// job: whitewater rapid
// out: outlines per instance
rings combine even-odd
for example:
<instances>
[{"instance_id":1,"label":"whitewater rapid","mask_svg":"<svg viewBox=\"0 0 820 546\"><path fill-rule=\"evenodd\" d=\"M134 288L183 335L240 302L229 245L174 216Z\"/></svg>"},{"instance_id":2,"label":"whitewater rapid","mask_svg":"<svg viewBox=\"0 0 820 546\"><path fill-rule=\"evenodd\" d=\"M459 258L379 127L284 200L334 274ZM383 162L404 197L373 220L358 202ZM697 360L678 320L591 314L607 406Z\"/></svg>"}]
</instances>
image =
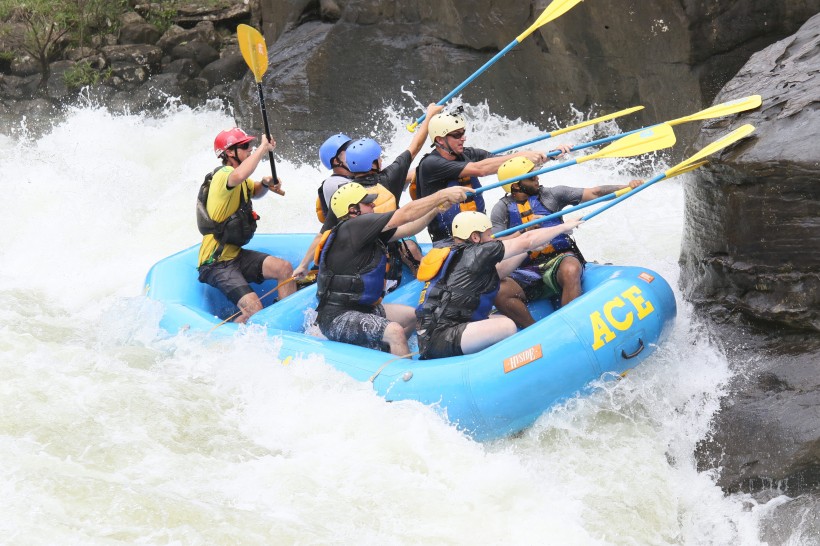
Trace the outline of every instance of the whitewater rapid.
<instances>
[{"instance_id":1,"label":"whitewater rapid","mask_svg":"<svg viewBox=\"0 0 820 546\"><path fill-rule=\"evenodd\" d=\"M693 451L705 436L731 373L722 352L712 344L678 294L678 319L669 342L623 381L603 383L592 396L574 399L552 411L519 436L488 444L478 444L446 424L433 410L413 402L386 403L369 388L315 359L282 365L276 341L254 327L225 340L206 340L196 332L170 336L158 328L162 307L142 296L144 276L154 261L199 242L194 215L194 198L204 175L217 164L211 146L216 133L235 124L229 113L215 107L195 110L170 104L165 116L116 116L93 106L72 110L42 137L33 137L23 121L0 136L5 204L0 275L0 543L13 544L757 544L768 514L783 498L762 505L745 495L723 495L711 474L697 472ZM661 183L579 228L576 239L588 260L648 266L677 287L683 207L684 176ZM256 202L262 232L315 232L319 226L313 211L316 188L325 175L317 160L300 166L280 159L276 167L288 194ZM662 156L627 160L598 160L540 177L542 185L612 185L659 172L666 164ZM468 146L496 148L581 120L544 120L541 128L491 115L485 105L467 106ZM388 162L410 143L403 118L389 111L394 130L384 145ZM570 144L594 138L591 128L555 139ZM488 192L488 210L501 195L501 189ZM801 544L798 528L783 540ZM549 140L533 148L553 149ZM597 131L616 132L611 123Z\"/></svg>"}]
</instances>

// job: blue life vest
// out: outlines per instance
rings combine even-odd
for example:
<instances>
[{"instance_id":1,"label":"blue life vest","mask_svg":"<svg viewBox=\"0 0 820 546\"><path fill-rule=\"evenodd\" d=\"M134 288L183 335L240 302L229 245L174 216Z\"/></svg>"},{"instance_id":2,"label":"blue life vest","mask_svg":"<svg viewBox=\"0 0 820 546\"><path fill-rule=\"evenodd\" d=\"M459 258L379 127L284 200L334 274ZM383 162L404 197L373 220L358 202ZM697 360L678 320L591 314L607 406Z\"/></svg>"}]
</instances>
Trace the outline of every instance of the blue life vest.
<instances>
[{"instance_id":1,"label":"blue life vest","mask_svg":"<svg viewBox=\"0 0 820 546\"><path fill-rule=\"evenodd\" d=\"M521 225L532 220L531 216L535 215L544 216L550 215L554 212L547 208L537 196L529 196L527 202L519 205L514 199L510 199L507 205L509 216L509 227L513 227ZM549 246L543 250L530 253L529 259L533 260L540 256L547 256L570 251L577 251L577 247L572 239L566 234L560 234L551 240ZM559 225L563 222L561 218L554 218L541 223L534 227L541 228L545 228ZM525 209L522 214L522 209Z\"/></svg>"}]
</instances>

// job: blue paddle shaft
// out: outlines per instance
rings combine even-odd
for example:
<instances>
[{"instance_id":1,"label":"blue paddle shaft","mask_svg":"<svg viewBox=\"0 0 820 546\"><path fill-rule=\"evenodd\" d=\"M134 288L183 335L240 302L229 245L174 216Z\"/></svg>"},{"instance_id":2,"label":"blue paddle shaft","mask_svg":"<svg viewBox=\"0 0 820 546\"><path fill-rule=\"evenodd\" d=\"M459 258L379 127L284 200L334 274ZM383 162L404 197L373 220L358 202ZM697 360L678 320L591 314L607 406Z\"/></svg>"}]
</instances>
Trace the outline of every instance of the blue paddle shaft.
<instances>
[{"instance_id":1,"label":"blue paddle shaft","mask_svg":"<svg viewBox=\"0 0 820 546\"><path fill-rule=\"evenodd\" d=\"M585 208L598 203L616 198L616 193L614 192L600 197L562 210L512 228L509 228L494 234L493 237L497 238L512 234L513 233L537 225L555 218L561 217L572 212Z\"/></svg>"},{"instance_id":2,"label":"blue paddle shaft","mask_svg":"<svg viewBox=\"0 0 820 546\"><path fill-rule=\"evenodd\" d=\"M459 92L492 65L519 43L517 39L515 39L491 59L458 86L446 96L436 103L439 105L444 105ZM422 123L426 117L426 113L415 120L417 125Z\"/></svg>"},{"instance_id":3,"label":"blue paddle shaft","mask_svg":"<svg viewBox=\"0 0 820 546\"><path fill-rule=\"evenodd\" d=\"M612 207L626 199L643 190L663 179L666 178L666 173L662 173L657 175L642 185L619 197L610 203L607 204L587 215L581 218L585 221L590 219L596 216L602 212Z\"/></svg>"}]
</instances>

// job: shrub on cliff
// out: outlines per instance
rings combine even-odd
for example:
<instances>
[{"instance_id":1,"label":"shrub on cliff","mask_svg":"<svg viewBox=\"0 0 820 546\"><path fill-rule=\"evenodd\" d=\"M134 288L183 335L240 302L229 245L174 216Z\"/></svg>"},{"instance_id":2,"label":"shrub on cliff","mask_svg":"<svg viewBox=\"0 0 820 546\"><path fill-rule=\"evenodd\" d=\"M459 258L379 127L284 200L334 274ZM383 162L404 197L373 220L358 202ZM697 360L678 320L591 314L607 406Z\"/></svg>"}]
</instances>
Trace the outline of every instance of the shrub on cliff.
<instances>
[{"instance_id":1,"label":"shrub on cliff","mask_svg":"<svg viewBox=\"0 0 820 546\"><path fill-rule=\"evenodd\" d=\"M50 74L49 65L70 42L83 46L90 35L100 30L109 30L118 19L117 15L124 10L127 4L124 0L26 0L0 0L0 20L23 25L24 33L20 49L32 57L39 64L41 75L40 88L45 87Z\"/></svg>"}]
</instances>

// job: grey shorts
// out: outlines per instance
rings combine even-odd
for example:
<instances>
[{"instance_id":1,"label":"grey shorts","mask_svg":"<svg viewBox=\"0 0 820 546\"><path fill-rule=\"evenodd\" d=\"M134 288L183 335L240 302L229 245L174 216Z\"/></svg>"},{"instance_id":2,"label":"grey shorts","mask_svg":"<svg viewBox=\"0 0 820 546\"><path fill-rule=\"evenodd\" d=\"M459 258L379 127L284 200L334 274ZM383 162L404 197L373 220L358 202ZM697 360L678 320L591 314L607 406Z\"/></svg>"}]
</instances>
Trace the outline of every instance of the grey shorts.
<instances>
[{"instance_id":1,"label":"grey shorts","mask_svg":"<svg viewBox=\"0 0 820 546\"><path fill-rule=\"evenodd\" d=\"M390 322L386 317L386 311L380 303L369 312L337 307L328 305L319 311L317 318L317 323L322 333L331 340L369 348L377 350L383 350L385 345L383 339L385 330Z\"/></svg>"},{"instance_id":2,"label":"grey shorts","mask_svg":"<svg viewBox=\"0 0 820 546\"><path fill-rule=\"evenodd\" d=\"M236 305L243 296L254 291L248 283L264 283L263 270L263 262L269 255L258 251L241 249L237 257L232 260L202 265L199 269L199 281L208 284L217 288Z\"/></svg>"},{"instance_id":3,"label":"grey shorts","mask_svg":"<svg viewBox=\"0 0 820 546\"><path fill-rule=\"evenodd\" d=\"M442 326L438 325L427 330L418 331L418 339L420 359L432 359L463 355L461 347L461 341L464 331L469 323L464 322L447 326Z\"/></svg>"}]
</instances>

